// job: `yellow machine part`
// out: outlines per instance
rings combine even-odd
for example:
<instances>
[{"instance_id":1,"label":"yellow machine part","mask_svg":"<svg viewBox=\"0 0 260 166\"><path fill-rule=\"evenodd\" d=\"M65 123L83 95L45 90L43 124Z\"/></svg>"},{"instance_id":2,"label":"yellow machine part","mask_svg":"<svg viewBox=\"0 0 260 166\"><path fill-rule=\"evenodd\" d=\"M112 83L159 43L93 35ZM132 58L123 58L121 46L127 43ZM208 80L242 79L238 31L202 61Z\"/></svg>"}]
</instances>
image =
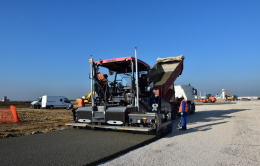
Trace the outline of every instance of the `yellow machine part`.
<instances>
[{"instance_id":1,"label":"yellow machine part","mask_svg":"<svg viewBox=\"0 0 260 166\"><path fill-rule=\"evenodd\" d=\"M91 92L89 92L86 96L85 94L85 98L84 103L90 103L91 101ZM77 103L80 99L81 101L81 98L77 98L76 101ZM96 92L93 93L96 94Z\"/></svg>"},{"instance_id":2,"label":"yellow machine part","mask_svg":"<svg viewBox=\"0 0 260 166\"><path fill-rule=\"evenodd\" d=\"M233 99L232 95L231 97L228 91L227 94L227 100L233 100Z\"/></svg>"},{"instance_id":3,"label":"yellow machine part","mask_svg":"<svg viewBox=\"0 0 260 166\"><path fill-rule=\"evenodd\" d=\"M227 97L227 100L233 100L233 97Z\"/></svg>"}]
</instances>

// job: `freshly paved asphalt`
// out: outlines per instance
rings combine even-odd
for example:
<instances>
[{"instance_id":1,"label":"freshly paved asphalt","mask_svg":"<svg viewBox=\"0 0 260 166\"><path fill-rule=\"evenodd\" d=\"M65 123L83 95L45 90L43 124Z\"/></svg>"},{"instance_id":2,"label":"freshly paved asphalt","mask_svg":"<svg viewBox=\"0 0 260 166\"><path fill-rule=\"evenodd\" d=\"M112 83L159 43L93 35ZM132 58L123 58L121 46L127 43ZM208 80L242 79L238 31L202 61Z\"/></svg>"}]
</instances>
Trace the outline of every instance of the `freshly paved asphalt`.
<instances>
[{"instance_id":1,"label":"freshly paved asphalt","mask_svg":"<svg viewBox=\"0 0 260 166\"><path fill-rule=\"evenodd\" d=\"M138 134L109 131L98 131L82 129L72 129L68 130L65 130L48 133L43 133L20 137L15 137L4 139L0 139L0 166L19 165L83 165L96 164L124 153L130 151L131 149L139 147L155 139L155 135Z\"/></svg>"}]
</instances>

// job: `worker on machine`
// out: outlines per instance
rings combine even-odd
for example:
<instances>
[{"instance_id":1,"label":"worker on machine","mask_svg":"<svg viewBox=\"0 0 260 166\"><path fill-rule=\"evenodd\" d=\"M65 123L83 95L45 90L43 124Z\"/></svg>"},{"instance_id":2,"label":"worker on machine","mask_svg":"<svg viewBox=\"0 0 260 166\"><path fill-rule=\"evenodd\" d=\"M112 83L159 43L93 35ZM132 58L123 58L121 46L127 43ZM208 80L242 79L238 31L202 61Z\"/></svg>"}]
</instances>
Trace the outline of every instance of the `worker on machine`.
<instances>
[{"instance_id":1,"label":"worker on machine","mask_svg":"<svg viewBox=\"0 0 260 166\"><path fill-rule=\"evenodd\" d=\"M98 73L97 77L99 82L103 85L107 83L108 82L108 78L107 80L108 76L107 74L99 73Z\"/></svg>"},{"instance_id":2,"label":"worker on machine","mask_svg":"<svg viewBox=\"0 0 260 166\"><path fill-rule=\"evenodd\" d=\"M188 107L187 102L183 96L182 95L178 96L178 98L179 102L181 99L181 103L179 108L179 112L181 115L181 120L179 125L179 129L181 130L185 130L187 129L186 124L186 115L188 111Z\"/></svg>"},{"instance_id":3,"label":"worker on machine","mask_svg":"<svg viewBox=\"0 0 260 166\"><path fill-rule=\"evenodd\" d=\"M84 104L85 96L81 96L83 97L78 101L78 106L81 107L85 107L85 102Z\"/></svg>"},{"instance_id":4,"label":"worker on machine","mask_svg":"<svg viewBox=\"0 0 260 166\"><path fill-rule=\"evenodd\" d=\"M97 81L94 86L95 86L95 90L98 95L100 99L104 100L105 104L106 103L108 102L109 94L108 78L108 75L107 74L99 73L98 73L96 77Z\"/></svg>"}]
</instances>

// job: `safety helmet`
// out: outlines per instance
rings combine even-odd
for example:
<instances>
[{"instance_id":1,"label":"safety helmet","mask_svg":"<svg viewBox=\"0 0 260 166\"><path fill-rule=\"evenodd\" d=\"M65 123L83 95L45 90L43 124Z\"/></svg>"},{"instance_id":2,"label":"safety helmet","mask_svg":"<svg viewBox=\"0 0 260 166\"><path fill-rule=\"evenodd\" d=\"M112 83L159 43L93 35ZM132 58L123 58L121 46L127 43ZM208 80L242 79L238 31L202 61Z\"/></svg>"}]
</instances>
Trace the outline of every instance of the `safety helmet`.
<instances>
[{"instance_id":1,"label":"safety helmet","mask_svg":"<svg viewBox=\"0 0 260 166\"><path fill-rule=\"evenodd\" d=\"M181 98L183 98L183 95L178 95L179 100Z\"/></svg>"},{"instance_id":2,"label":"safety helmet","mask_svg":"<svg viewBox=\"0 0 260 166\"><path fill-rule=\"evenodd\" d=\"M85 99L85 96L82 96L82 99Z\"/></svg>"}]
</instances>

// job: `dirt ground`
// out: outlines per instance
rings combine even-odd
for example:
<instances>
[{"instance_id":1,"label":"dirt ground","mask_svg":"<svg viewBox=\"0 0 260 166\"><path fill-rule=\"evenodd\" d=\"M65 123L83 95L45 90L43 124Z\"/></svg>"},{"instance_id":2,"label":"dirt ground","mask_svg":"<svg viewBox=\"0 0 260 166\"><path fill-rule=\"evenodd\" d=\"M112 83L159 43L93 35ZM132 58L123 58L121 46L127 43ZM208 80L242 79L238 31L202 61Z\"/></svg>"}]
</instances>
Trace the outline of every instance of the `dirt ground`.
<instances>
[{"instance_id":1,"label":"dirt ground","mask_svg":"<svg viewBox=\"0 0 260 166\"><path fill-rule=\"evenodd\" d=\"M0 123L0 138L4 138L22 136L40 133L51 132L58 130L64 130L62 129L72 128L70 127L65 125L65 123L72 122L72 117L71 110L61 109L52 109L54 110L46 109L33 109L28 106L30 106L30 102L0 102L0 111L2 107L3 108L9 108L11 104L12 105L16 106L18 115L20 122L16 123Z\"/></svg>"}]
</instances>

